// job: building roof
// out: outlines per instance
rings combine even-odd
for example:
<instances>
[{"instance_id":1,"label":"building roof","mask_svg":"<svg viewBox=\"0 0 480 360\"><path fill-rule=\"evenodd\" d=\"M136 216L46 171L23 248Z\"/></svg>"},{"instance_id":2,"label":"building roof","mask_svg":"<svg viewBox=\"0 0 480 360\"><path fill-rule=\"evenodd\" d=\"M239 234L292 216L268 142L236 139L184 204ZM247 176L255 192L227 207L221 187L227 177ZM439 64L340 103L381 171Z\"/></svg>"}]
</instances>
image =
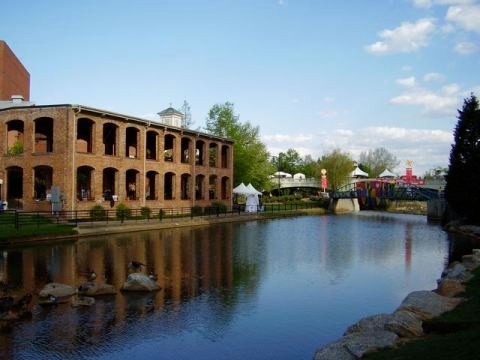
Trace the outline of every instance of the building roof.
<instances>
[{"instance_id":1,"label":"building roof","mask_svg":"<svg viewBox=\"0 0 480 360\"><path fill-rule=\"evenodd\" d=\"M172 107L170 107L158 113L158 115L163 116L174 115L178 115L182 116L185 115L181 112L177 110Z\"/></svg>"},{"instance_id":2,"label":"building roof","mask_svg":"<svg viewBox=\"0 0 480 360\"><path fill-rule=\"evenodd\" d=\"M176 127L174 126L164 124L157 121L149 120L134 116L117 113L111 111L99 109L83 105L75 104L62 104L40 105L27 105L28 103L24 101L25 105L21 106L13 106L2 108L0 108L0 113L9 110L27 110L43 108L69 107L77 113L91 113L99 115L102 117L107 117L120 118L125 121L139 123L146 126L156 126L160 128L176 130L189 135L197 136L201 135L208 138L226 141L230 143L235 143L232 139L227 138L189 129Z\"/></svg>"}]
</instances>

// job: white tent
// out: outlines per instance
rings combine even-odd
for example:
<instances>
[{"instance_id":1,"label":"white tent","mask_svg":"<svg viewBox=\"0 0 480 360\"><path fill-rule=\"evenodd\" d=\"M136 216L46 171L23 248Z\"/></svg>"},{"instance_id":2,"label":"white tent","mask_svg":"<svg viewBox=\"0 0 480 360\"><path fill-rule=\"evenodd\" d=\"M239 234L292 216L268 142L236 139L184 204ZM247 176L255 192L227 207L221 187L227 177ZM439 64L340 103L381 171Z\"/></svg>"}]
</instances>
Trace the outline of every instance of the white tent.
<instances>
[{"instance_id":1,"label":"white tent","mask_svg":"<svg viewBox=\"0 0 480 360\"><path fill-rule=\"evenodd\" d=\"M379 178L396 178L397 176L397 175L391 172L387 169L384 169L386 170L382 172L379 176Z\"/></svg>"},{"instance_id":2,"label":"white tent","mask_svg":"<svg viewBox=\"0 0 480 360\"><path fill-rule=\"evenodd\" d=\"M262 194L262 193L258 191L249 183L246 187L246 188L249 192L247 195L246 203L245 212L257 212L259 208L259 198L258 196Z\"/></svg>"},{"instance_id":3,"label":"white tent","mask_svg":"<svg viewBox=\"0 0 480 360\"><path fill-rule=\"evenodd\" d=\"M353 172L352 170L351 176L352 178L365 177L365 178L368 177L368 173L367 173L363 171L357 166L354 170Z\"/></svg>"},{"instance_id":4,"label":"white tent","mask_svg":"<svg viewBox=\"0 0 480 360\"><path fill-rule=\"evenodd\" d=\"M280 171L278 171L273 174L273 177L280 178L292 178L292 175L288 173Z\"/></svg>"},{"instance_id":5,"label":"white tent","mask_svg":"<svg viewBox=\"0 0 480 360\"><path fill-rule=\"evenodd\" d=\"M293 175L293 179L298 180L304 180L306 178L305 174L299 173L297 173Z\"/></svg>"},{"instance_id":6,"label":"white tent","mask_svg":"<svg viewBox=\"0 0 480 360\"><path fill-rule=\"evenodd\" d=\"M245 195L249 194L250 191L249 190L245 185L243 182L240 184L232 190L233 193L238 194Z\"/></svg>"}]
</instances>

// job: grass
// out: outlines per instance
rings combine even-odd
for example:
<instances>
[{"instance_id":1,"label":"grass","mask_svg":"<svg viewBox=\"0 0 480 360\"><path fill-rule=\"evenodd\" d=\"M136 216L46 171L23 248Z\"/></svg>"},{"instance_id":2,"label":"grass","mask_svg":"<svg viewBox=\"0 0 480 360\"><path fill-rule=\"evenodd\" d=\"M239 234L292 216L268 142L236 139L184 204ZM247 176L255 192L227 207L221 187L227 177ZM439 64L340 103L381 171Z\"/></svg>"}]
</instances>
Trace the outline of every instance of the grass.
<instances>
[{"instance_id":1,"label":"grass","mask_svg":"<svg viewBox=\"0 0 480 360\"><path fill-rule=\"evenodd\" d=\"M22 216L20 219L19 227L17 229L14 224L14 215L11 213L0 213L0 242L17 238L32 238L40 236L44 236L66 235L76 234L76 232L71 226L60 224L56 224L46 217L34 215Z\"/></svg>"},{"instance_id":2,"label":"grass","mask_svg":"<svg viewBox=\"0 0 480 360\"><path fill-rule=\"evenodd\" d=\"M460 296L468 299L451 312L446 313L441 316L424 323L424 329L427 335L421 338L406 343L396 348L381 351L367 356L366 359L373 360L422 359L422 360L431 359L447 360L454 359L463 360L480 359L480 267L473 272L475 277L467 283L466 292Z\"/></svg>"}]
</instances>

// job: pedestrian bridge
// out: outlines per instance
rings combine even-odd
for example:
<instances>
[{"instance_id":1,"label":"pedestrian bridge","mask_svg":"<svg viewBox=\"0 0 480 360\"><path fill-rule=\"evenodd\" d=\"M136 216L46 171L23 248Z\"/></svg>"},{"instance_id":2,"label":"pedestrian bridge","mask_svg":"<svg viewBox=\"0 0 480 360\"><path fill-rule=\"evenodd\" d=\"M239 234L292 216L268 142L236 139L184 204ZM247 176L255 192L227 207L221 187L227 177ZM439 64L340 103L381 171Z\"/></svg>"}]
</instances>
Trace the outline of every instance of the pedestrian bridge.
<instances>
[{"instance_id":1,"label":"pedestrian bridge","mask_svg":"<svg viewBox=\"0 0 480 360\"><path fill-rule=\"evenodd\" d=\"M275 178L271 180L275 187L276 188L284 189L293 188L316 188L320 189L321 187L320 181L314 178Z\"/></svg>"},{"instance_id":2,"label":"pedestrian bridge","mask_svg":"<svg viewBox=\"0 0 480 360\"><path fill-rule=\"evenodd\" d=\"M420 201L427 201L429 200L443 198L443 193L442 188L437 186L421 185L408 184L395 182L381 181L377 179L367 179L359 181L353 182L341 188L332 191L330 195L332 199L358 199L362 204L376 203L377 205L383 203L387 200L397 201L401 200Z\"/></svg>"}]
</instances>

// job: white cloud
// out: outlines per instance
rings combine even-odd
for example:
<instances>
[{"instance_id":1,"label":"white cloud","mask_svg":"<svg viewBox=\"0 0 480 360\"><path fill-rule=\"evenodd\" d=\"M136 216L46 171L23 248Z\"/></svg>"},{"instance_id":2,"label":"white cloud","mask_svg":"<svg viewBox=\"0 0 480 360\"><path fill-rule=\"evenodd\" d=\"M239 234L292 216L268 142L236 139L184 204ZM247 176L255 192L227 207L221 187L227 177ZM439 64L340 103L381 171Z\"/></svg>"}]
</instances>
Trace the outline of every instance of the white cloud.
<instances>
[{"instance_id":1,"label":"white cloud","mask_svg":"<svg viewBox=\"0 0 480 360\"><path fill-rule=\"evenodd\" d=\"M409 65L406 65L402 66L401 70L405 72L411 72L413 69L413 67Z\"/></svg>"},{"instance_id":2,"label":"white cloud","mask_svg":"<svg viewBox=\"0 0 480 360\"><path fill-rule=\"evenodd\" d=\"M307 136L303 134L283 135L279 134L263 136L262 138L271 154L277 154L294 147L302 156L310 155L314 158L319 158L324 154L336 148L340 148L344 151L349 153L357 160L361 152L378 147L385 147L404 164L407 159L412 159L414 163L414 173L421 175L426 171L438 165L444 166L448 165L448 157L453 138L452 132L435 129L410 129L398 127L373 126L359 129L345 129L341 128L331 131L327 134L323 133L312 134ZM399 165L399 172L403 171L403 165ZM299 143L297 139L305 139Z\"/></svg>"},{"instance_id":3,"label":"white cloud","mask_svg":"<svg viewBox=\"0 0 480 360\"><path fill-rule=\"evenodd\" d=\"M478 51L478 46L477 48L476 44L469 42L460 42L455 45L454 50L456 52L463 55L468 55L474 53Z\"/></svg>"},{"instance_id":4,"label":"white cloud","mask_svg":"<svg viewBox=\"0 0 480 360\"><path fill-rule=\"evenodd\" d=\"M475 2L475 0L413 0L414 6L422 8L428 8L434 5L455 5L466 4L470 4Z\"/></svg>"},{"instance_id":5,"label":"white cloud","mask_svg":"<svg viewBox=\"0 0 480 360\"><path fill-rule=\"evenodd\" d=\"M396 80L397 84L408 87L412 87L416 85L416 80L414 76L411 76L411 77L400 79L398 79Z\"/></svg>"},{"instance_id":6,"label":"white cloud","mask_svg":"<svg viewBox=\"0 0 480 360\"><path fill-rule=\"evenodd\" d=\"M436 29L435 19L427 18L423 18L414 23L408 22L404 22L398 27L392 30L387 29L380 32L379 35L382 39L382 40L366 47L367 51L373 54L385 54L403 52L403 53L412 52L428 45L430 40L430 38Z\"/></svg>"},{"instance_id":7,"label":"white cloud","mask_svg":"<svg viewBox=\"0 0 480 360\"><path fill-rule=\"evenodd\" d=\"M435 72L431 72L429 73L428 73L423 76L423 80L426 82L437 81L443 81L445 78L445 76L439 73Z\"/></svg>"},{"instance_id":8,"label":"white cloud","mask_svg":"<svg viewBox=\"0 0 480 360\"><path fill-rule=\"evenodd\" d=\"M468 5L466 6L452 6L447 10L446 20L453 22L460 26L466 30L470 31L474 31L480 33L480 5Z\"/></svg>"},{"instance_id":9,"label":"white cloud","mask_svg":"<svg viewBox=\"0 0 480 360\"><path fill-rule=\"evenodd\" d=\"M323 98L323 102L328 103L333 103L335 100L335 98L328 96L327 96Z\"/></svg>"},{"instance_id":10,"label":"white cloud","mask_svg":"<svg viewBox=\"0 0 480 360\"><path fill-rule=\"evenodd\" d=\"M323 119L329 119L336 118L338 115L338 111L337 111L333 109L325 109L318 112L317 113L318 117L319 116Z\"/></svg>"},{"instance_id":11,"label":"white cloud","mask_svg":"<svg viewBox=\"0 0 480 360\"><path fill-rule=\"evenodd\" d=\"M423 113L426 115L441 116L453 116L456 114L456 110L460 102L460 90L458 84L450 84L443 87L438 92L431 91L420 87L410 88L406 90L403 94L394 97L390 99L390 103L395 105L410 106L419 106L423 108Z\"/></svg>"}]
</instances>

